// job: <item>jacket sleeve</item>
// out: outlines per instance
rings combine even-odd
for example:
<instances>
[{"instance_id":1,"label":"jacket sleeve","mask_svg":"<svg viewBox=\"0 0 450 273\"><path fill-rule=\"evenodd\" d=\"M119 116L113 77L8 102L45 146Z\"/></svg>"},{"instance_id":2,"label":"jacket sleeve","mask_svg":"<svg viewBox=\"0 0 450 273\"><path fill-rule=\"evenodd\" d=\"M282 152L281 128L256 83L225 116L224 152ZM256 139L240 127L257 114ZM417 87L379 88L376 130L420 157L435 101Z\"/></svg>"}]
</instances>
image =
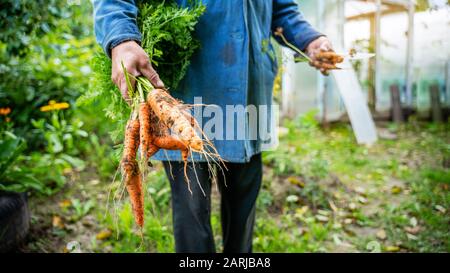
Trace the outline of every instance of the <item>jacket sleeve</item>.
<instances>
[{"instance_id":1,"label":"jacket sleeve","mask_svg":"<svg viewBox=\"0 0 450 273\"><path fill-rule=\"evenodd\" d=\"M289 42L296 46L301 50L304 51L311 42L319 37L324 35L315 30L305 19L302 13L299 11L298 6L295 2L295 0L273 0L273 8L272 27L272 31L274 31L279 27L283 27L283 34ZM283 44L279 37L275 37L277 41Z\"/></svg>"},{"instance_id":2,"label":"jacket sleeve","mask_svg":"<svg viewBox=\"0 0 450 273\"><path fill-rule=\"evenodd\" d=\"M137 26L137 19L138 9L134 0L124 0L120 1L114 0L93 0L94 12L94 28L96 39L108 56L111 57L111 49L122 42L129 40L141 41L141 34Z\"/></svg>"}]
</instances>

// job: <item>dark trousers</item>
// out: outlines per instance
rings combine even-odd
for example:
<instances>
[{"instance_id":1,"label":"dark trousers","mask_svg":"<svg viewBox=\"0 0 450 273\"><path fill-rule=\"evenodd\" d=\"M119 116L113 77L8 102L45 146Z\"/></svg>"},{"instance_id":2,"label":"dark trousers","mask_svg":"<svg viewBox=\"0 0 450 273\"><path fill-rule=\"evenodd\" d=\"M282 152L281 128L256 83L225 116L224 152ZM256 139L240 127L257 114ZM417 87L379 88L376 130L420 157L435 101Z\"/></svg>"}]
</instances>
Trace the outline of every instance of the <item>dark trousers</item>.
<instances>
[{"instance_id":1,"label":"dark trousers","mask_svg":"<svg viewBox=\"0 0 450 273\"><path fill-rule=\"evenodd\" d=\"M170 182L172 193L173 222L176 253L210 253L215 252L215 245L210 221L211 209L211 187L212 181L206 163L188 164L187 174L189 178L192 194L188 190L184 177L184 162L164 162L164 167ZM248 253L252 251L252 236L255 219L255 205L262 179L262 168L261 153L252 157L249 163L226 163L227 171L224 167L224 174L217 168L217 180L221 197L221 218L224 253ZM206 195L206 198L198 184L200 183Z\"/></svg>"}]
</instances>

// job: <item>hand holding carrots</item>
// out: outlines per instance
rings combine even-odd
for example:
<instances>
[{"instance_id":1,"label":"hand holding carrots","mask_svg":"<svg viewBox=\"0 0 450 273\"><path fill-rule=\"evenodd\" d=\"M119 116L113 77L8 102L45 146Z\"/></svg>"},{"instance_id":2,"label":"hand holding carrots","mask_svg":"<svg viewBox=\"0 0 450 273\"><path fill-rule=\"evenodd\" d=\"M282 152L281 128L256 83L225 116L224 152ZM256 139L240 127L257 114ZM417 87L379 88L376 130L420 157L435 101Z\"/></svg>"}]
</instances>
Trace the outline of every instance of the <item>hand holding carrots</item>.
<instances>
[{"instance_id":1,"label":"hand holding carrots","mask_svg":"<svg viewBox=\"0 0 450 273\"><path fill-rule=\"evenodd\" d=\"M329 70L340 69L335 65L344 61L343 57L339 55L334 52L330 41L326 37L322 36L310 43L307 48L306 51L311 60L309 64L314 67L320 70L323 75L328 75Z\"/></svg>"},{"instance_id":2,"label":"hand holding carrots","mask_svg":"<svg viewBox=\"0 0 450 273\"><path fill-rule=\"evenodd\" d=\"M146 52L134 41L127 41L118 45L111 50L112 64L112 71L111 76L112 80L120 90L124 99L128 102L130 102L127 85L123 71L122 62L128 73L135 77L142 76L146 77L155 87L164 87L164 84L157 73L153 68ZM135 83L134 77L129 78L133 87Z\"/></svg>"},{"instance_id":3,"label":"hand holding carrots","mask_svg":"<svg viewBox=\"0 0 450 273\"><path fill-rule=\"evenodd\" d=\"M280 37L281 41L287 46L295 51L302 60L307 60L311 66L315 67L321 71L323 75L327 76L329 70L340 69L335 64L343 62L344 58L333 51L331 43L324 35L311 42L306 49L306 55L302 50L298 48L294 45L289 42L283 34L283 27L277 27L273 33L275 37Z\"/></svg>"}]
</instances>

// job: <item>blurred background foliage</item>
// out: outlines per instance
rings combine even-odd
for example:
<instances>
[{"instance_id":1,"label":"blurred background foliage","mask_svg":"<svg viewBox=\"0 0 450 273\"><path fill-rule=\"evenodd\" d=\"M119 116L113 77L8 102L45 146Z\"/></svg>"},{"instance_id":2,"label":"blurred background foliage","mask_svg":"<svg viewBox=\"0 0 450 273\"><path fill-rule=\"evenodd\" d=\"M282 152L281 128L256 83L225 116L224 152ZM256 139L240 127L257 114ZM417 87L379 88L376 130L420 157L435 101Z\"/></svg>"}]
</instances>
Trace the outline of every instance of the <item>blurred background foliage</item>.
<instances>
[{"instance_id":1,"label":"blurred background foliage","mask_svg":"<svg viewBox=\"0 0 450 273\"><path fill-rule=\"evenodd\" d=\"M29 140L29 149L36 148L43 144L43 139L36 138L30 120L46 117L47 113L40 112L38 108L46 104L51 100L67 102L72 106L70 110L65 111L66 118L70 118L75 111L74 102L82 90L86 89L88 84L86 79L90 72L89 62L94 44L94 40L92 36L92 24L90 18L86 16L90 11L90 5L68 5L63 1L2 1L6 3L0 13L2 29L7 30L0 33L0 76L2 80L0 84L0 104L11 108L10 118L16 134Z\"/></svg>"},{"instance_id":2,"label":"blurred background foliage","mask_svg":"<svg viewBox=\"0 0 450 273\"><path fill-rule=\"evenodd\" d=\"M82 92L88 88L91 69L89 64L96 45L92 34L93 24L91 17L92 6L87 1L82 4L70 4L66 1L46 0L37 1L26 0L22 1L1 1L0 26L3 30L0 34L0 107L9 113L0 117L2 122L0 128L2 139L0 143L11 157L3 162L0 189L22 191L31 190L32 193L52 194L63 186L71 169L82 169L86 166L80 158L85 150L92 144L82 127L97 132L102 129L101 125L108 125L95 118L103 114L95 114L96 108L91 106L89 109L77 108L75 102Z\"/></svg>"},{"instance_id":3,"label":"blurred background foliage","mask_svg":"<svg viewBox=\"0 0 450 273\"><path fill-rule=\"evenodd\" d=\"M1 9L0 14L0 26L2 30L0 34L0 39L6 46L6 52L11 56L24 55L29 50L28 46L31 40L36 36L44 35L49 32L51 28L55 27L55 24L62 14L62 8L65 4L61 1L53 0L26 1L2 1L0 4Z\"/></svg>"},{"instance_id":4,"label":"blurred background foliage","mask_svg":"<svg viewBox=\"0 0 450 273\"><path fill-rule=\"evenodd\" d=\"M90 62L98 48L94 40L90 1L21 0L0 2L0 159L0 190L29 192L32 215L31 235L23 251L32 252L52 252L71 251L66 248L68 241L77 240L85 252L174 252L170 200L170 187L160 164L156 164L145 185L146 197L146 223L142 237L135 227L128 199L111 200L110 191L120 189L120 181L113 182L118 162L113 150L117 143L112 143L109 133L116 127L105 116L101 109L105 108L101 99L88 107L78 107L74 101L88 88L92 76ZM357 145L349 124L341 123L324 128L315 120L315 111L297 118L283 121L280 130L280 145L278 149L264 154L264 181L257 204L257 218L254 237L254 250L258 252L325 252L384 251L388 252L433 251L450 252L450 241L448 231L450 199L450 150L449 125L423 124L413 120L407 125L377 124L385 136L371 148ZM212 201L212 225L218 250L222 249L218 191L214 190ZM280 98L281 78L277 77L274 93Z\"/></svg>"}]
</instances>

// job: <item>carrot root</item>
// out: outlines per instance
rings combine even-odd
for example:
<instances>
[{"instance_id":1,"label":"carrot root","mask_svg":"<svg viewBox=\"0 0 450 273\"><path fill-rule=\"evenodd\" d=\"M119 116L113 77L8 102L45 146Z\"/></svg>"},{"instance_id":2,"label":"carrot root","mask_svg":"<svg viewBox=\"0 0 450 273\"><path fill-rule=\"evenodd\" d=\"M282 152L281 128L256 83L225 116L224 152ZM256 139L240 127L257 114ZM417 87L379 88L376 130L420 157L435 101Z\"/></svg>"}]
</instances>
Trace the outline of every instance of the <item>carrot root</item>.
<instances>
[{"instance_id":1,"label":"carrot root","mask_svg":"<svg viewBox=\"0 0 450 273\"><path fill-rule=\"evenodd\" d=\"M122 159L122 171L128 193L129 194L133 210L135 220L138 226L143 227L144 221L144 197L142 189L142 182L138 164L136 160L136 155L139 144L140 122L136 119L132 119L127 122L125 133L124 148Z\"/></svg>"},{"instance_id":2,"label":"carrot root","mask_svg":"<svg viewBox=\"0 0 450 273\"><path fill-rule=\"evenodd\" d=\"M142 182L140 173L139 172L127 178L126 186L131 202L134 217L137 225L142 228L144 224L144 196L142 186Z\"/></svg>"}]
</instances>

